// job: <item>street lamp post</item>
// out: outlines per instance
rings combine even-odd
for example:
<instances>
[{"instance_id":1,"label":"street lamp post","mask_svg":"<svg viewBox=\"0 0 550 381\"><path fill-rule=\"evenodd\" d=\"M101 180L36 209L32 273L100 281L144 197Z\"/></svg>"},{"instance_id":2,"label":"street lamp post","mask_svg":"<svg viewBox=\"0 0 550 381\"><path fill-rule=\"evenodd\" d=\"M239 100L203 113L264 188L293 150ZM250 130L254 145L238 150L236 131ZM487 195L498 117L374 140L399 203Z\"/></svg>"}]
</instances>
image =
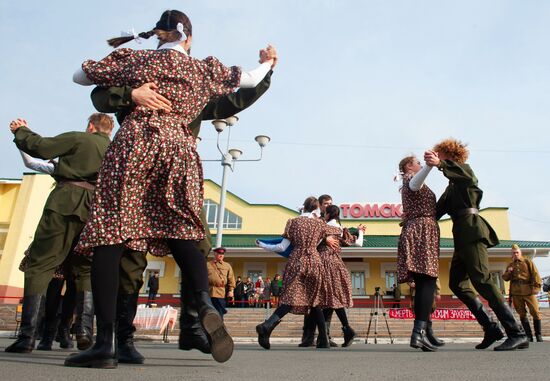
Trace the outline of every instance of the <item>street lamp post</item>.
<instances>
[{"instance_id":1,"label":"street lamp post","mask_svg":"<svg viewBox=\"0 0 550 381\"><path fill-rule=\"evenodd\" d=\"M239 160L239 159L243 152L240 149L234 148L229 149L229 144L231 127L238 121L238 117L232 116L224 120L222 119L213 120L212 122L218 134L217 139L217 148L221 155L221 160L202 160L205 161L220 161L223 168L222 177L220 199L217 215L217 219L216 226L217 230L215 247L219 247L222 246L223 231L223 225L225 214L225 204L227 188L227 182L229 170L233 171L234 163L238 160L243 162L260 161L263 157L263 149L270 140L270 137L263 135L259 135L254 138L260 147L260 157L256 159ZM228 131L227 144L226 149L222 150L220 147L220 136L226 127L229 127Z\"/></svg>"}]
</instances>

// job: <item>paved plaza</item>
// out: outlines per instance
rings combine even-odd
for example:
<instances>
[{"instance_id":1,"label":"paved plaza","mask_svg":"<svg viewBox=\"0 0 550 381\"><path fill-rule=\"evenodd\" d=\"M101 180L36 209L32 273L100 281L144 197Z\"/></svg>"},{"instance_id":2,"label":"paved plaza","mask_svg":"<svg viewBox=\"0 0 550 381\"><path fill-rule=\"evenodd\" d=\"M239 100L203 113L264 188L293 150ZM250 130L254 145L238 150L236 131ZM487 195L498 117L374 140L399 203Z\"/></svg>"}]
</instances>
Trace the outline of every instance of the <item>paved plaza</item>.
<instances>
[{"instance_id":1,"label":"paved plaza","mask_svg":"<svg viewBox=\"0 0 550 381\"><path fill-rule=\"evenodd\" d=\"M527 350L509 352L475 351L472 343L451 343L436 353L424 353L411 349L405 344L370 344L356 343L347 349L316 350L312 348L302 349L290 344L275 344L268 352L253 344L237 344L233 358L225 364L218 364L208 356L195 351L190 352L180 351L174 343L165 344L158 342L138 342L138 348L147 358L145 365L121 365L115 370L82 369L62 367L63 359L73 351L55 350L50 352L36 351L28 355L22 355L5 353L4 349L12 340L0 338L0 379L4 381L19 380L159 380L274 380L429 380L503 380L507 379L530 380L548 380L550 372L550 342L534 344Z\"/></svg>"}]
</instances>

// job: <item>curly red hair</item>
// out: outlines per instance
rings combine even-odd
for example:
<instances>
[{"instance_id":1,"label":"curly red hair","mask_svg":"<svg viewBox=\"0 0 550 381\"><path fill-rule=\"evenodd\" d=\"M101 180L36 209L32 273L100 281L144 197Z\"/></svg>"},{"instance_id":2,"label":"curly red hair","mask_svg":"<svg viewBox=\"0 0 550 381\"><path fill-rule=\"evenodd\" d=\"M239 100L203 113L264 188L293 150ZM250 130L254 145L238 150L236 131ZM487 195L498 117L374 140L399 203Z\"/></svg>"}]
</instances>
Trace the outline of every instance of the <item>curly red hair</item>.
<instances>
[{"instance_id":1,"label":"curly red hair","mask_svg":"<svg viewBox=\"0 0 550 381\"><path fill-rule=\"evenodd\" d=\"M467 160L469 155L469 151L467 148L467 144L460 141L456 139L449 138L442 141L434 146L433 150L439 153L442 153L446 156L451 160L460 163L465 163Z\"/></svg>"}]
</instances>

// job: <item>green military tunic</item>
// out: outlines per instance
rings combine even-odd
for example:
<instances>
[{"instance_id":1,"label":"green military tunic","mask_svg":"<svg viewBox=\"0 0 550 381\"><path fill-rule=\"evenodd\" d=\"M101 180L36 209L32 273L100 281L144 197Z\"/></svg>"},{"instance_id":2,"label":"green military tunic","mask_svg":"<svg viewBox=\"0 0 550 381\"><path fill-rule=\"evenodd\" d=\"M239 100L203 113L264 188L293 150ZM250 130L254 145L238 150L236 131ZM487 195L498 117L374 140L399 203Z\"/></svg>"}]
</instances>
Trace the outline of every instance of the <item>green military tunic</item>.
<instances>
[{"instance_id":1,"label":"green military tunic","mask_svg":"<svg viewBox=\"0 0 550 381\"><path fill-rule=\"evenodd\" d=\"M25 295L44 294L57 266L63 262L75 245L88 217L88 212L94 191L68 183L70 181L94 183L97 178L102 159L110 142L109 135L102 133L69 132L50 138L44 138L24 126L16 130L14 141L19 149L34 157L45 159L59 158L52 175L56 181L56 185L47 199L41 219L38 225L30 248L28 268L25 272ZM90 279L90 258L74 258L74 273L78 291L91 290Z\"/></svg>"},{"instance_id":2,"label":"green military tunic","mask_svg":"<svg viewBox=\"0 0 550 381\"><path fill-rule=\"evenodd\" d=\"M458 298L468 306L472 306L476 296L471 287L472 283L477 292L485 298L493 309L497 305L504 302L502 295L496 286L489 272L487 247L496 246L499 242L496 233L485 219L478 214L467 209L478 209L484 192L477 186L478 182L469 164L462 164L449 160L442 160L438 167L449 180L449 184L437 203L436 210L437 220L445 214L450 215L453 220L453 235L455 248L451 264L449 286Z\"/></svg>"},{"instance_id":3,"label":"green military tunic","mask_svg":"<svg viewBox=\"0 0 550 381\"><path fill-rule=\"evenodd\" d=\"M271 70L255 88L240 89L236 92L209 102L197 117L188 126L192 134L197 137L200 131L201 122L205 120L222 119L232 116L249 107L265 93L270 87L272 71ZM121 124L126 116L136 107L131 98L132 87L126 86L108 88L96 87L91 94L92 103L98 111L108 113L116 113L117 120ZM127 250L121 259L120 272L120 292L131 294L139 291L143 284L142 275L147 264L146 253ZM206 234L205 239L197 243L198 248L206 257L211 249L211 235L204 210L200 215Z\"/></svg>"}]
</instances>

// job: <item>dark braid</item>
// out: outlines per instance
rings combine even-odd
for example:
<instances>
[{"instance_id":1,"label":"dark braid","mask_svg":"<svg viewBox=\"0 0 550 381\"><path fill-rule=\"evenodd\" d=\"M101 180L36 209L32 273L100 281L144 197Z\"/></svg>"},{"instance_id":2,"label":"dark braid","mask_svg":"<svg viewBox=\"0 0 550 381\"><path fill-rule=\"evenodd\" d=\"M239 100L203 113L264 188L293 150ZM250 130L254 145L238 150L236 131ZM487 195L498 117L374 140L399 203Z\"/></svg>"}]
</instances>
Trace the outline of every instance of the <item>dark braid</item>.
<instances>
[{"instance_id":1,"label":"dark braid","mask_svg":"<svg viewBox=\"0 0 550 381\"><path fill-rule=\"evenodd\" d=\"M177 24L180 23L183 25L183 30L186 36L188 37L192 35L192 25L188 17L182 12L175 10L167 10L162 14L160 19L151 31L139 33L138 36L142 38L147 39L156 34L159 39L159 45L168 42L178 41L182 36L177 30ZM124 37L118 37L109 39L106 43L115 48L134 39L133 35Z\"/></svg>"},{"instance_id":2,"label":"dark braid","mask_svg":"<svg viewBox=\"0 0 550 381\"><path fill-rule=\"evenodd\" d=\"M118 37L107 40L108 45L109 45L115 48L121 45L130 41L134 40L134 36L126 36L122 37ZM139 38L147 39L154 35L155 35L155 30L151 30L151 31L138 33Z\"/></svg>"}]
</instances>

